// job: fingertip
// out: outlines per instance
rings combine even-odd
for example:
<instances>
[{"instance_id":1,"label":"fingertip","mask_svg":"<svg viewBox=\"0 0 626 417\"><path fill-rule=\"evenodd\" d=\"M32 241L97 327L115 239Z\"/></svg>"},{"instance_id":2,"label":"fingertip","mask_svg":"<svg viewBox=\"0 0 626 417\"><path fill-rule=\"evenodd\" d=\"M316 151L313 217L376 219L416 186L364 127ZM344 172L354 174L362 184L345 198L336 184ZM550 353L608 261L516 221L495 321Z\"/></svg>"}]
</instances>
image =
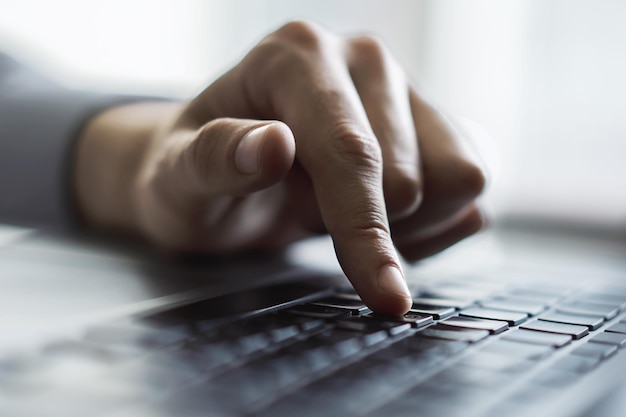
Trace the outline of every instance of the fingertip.
<instances>
[{"instance_id":1,"label":"fingertip","mask_svg":"<svg viewBox=\"0 0 626 417\"><path fill-rule=\"evenodd\" d=\"M366 292L363 296L364 301L372 310L382 314L393 316L400 316L406 313L412 307L412 298L404 277L400 269L393 265L384 265L378 272L375 282L370 291Z\"/></svg>"}]
</instances>

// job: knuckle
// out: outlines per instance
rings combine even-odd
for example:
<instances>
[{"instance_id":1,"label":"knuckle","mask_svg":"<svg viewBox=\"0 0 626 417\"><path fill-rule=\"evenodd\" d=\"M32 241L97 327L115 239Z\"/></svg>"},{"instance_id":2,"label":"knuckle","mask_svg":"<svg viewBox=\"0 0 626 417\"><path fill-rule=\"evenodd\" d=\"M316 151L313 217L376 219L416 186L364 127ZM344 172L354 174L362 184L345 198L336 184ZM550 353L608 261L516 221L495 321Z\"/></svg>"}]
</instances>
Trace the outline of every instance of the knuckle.
<instances>
[{"instance_id":1,"label":"knuckle","mask_svg":"<svg viewBox=\"0 0 626 417\"><path fill-rule=\"evenodd\" d=\"M248 60L249 65L246 68L248 72L247 80L253 85L247 87L251 91L255 91L266 83L273 85L280 85L292 74L302 73L306 67L306 63L303 55L300 51L288 44L276 38L270 38L257 45L250 54ZM257 82L262 79L266 82Z\"/></svg>"},{"instance_id":2,"label":"knuckle","mask_svg":"<svg viewBox=\"0 0 626 417\"><path fill-rule=\"evenodd\" d=\"M322 42L323 36L322 30L316 25L308 21L302 20L295 20L284 25L274 33L274 36L282 41L287 42L301 48L316 50L320 48Z\"/></svg>"},{"instance_id":3,"label":"knuckle","mask_svg":"<svg viewBox=\"0 0 626 417\"><path fill-rule=\"evenodd\" d=\"M457 166L457 173L460 191L464 195L471 198L478 197L484 190L486 182L485 174L479 166L473 163L466 161L464 161Z\"/></svg>"},{"instance_id":4,"label":"knuckle","mask_svg":"<svg viewBox=\"0 0 626 417\"><path fill-rule=\"evenodd\" d=\"M350 123L340 123L334 128L333 132L330 136L330 147L334 154L345 160L345 162L353 166L380 169L382 166L382 154L381 149L377 140L373 134L364 132Z\"/></svg>"},{"instance_id":5,"label":"knuckle","mask_svg":"<svg viewBox=\"0 0 626 417\"><path fill-rule=\"evenodd\" d=\"M321 47L318 35L311 34L296 34L297 30L281 28L255 47L248 56L247 62L248 80L264 80L263 84L256 81L256 86L252 90L266 83L277 86L284 85L286 80L296 75L307 74L310 70L311 61L318 58L318 51Z\"/></svg>"},{"instance_id":6,"label":"knuckle","mask_svg":"<svg viewBox=\"0 0 626 417\"><path fill-rule=\"evenodd\" d=\"M467 234L468 236L477 233L482 230L485 226L485 220L481 213L477 210L475 215L471 217L468 221L468 225Z\"/></svg>"},{"instance_id":7,"label":"knuckle","mask_svg":"<svg viewBox=\"0 0 626 417\"><path fill-rule=\"evenodd\" d=\"M412 213L416 210L420 203L422 198L423 192L422 184L417 175L417 168L413 165L408 168L412 171L405 169L393 169L391 173L386 168L384 187L387 208L390 214L394 216L403 217Z\"/></svg>"},{"instance_id":8,"label":"knuckle","mask_svg":"<svg viewBox=\"0 0 626 417\"><path fill-rule=\"evenodd\" d=\"M352 39L353 46L360 57L368 61L377 62L383 62L387 54L387 49L384 43L380 38L369 35L367 36L363 36Z\"/></svg>"},{"instance_id":9,"label":"knuckle","mask_svg":"<svg viewBox=\"0 0 626 417\"><path fill-rule=\"evenodd\" d=\"M475 164L464 159L459 158L451 161L445 164L446 168L445 173L435 181L433 177L433 185L437 190L437 194L442 198L452 200L470 200L479 196L482 192L485 186L486 181L485 176L481 169Z\"/></svg>"},{"instance_id":10,"label":"knuckle","mask_svg":"<svg viewBox=\"0 0 626 417\"><path fill-rule=\"evenodd\" d=\"M403 72L398 64L391 58L385 45L380 39L369 36L356 38L352 40L353 51L355 63L362 69L377 77L385 77L391 75L394 77L401 77Z\"/></svg>"},{"instance_id":11,"label":"knuckle","mask_svg":"<svg viewBox=\"0 0 626 417\"><path fill-rule=\"evenodd\" d=\"M370 242L377 242L381 245L389 239L390 231L384 214L376 211L364 211L360 212L357 212L348 217L350 221L343 223L337 225L339 229L344 229L343 232L355 239L364 240Z\"/></svg>"}]
</instances>

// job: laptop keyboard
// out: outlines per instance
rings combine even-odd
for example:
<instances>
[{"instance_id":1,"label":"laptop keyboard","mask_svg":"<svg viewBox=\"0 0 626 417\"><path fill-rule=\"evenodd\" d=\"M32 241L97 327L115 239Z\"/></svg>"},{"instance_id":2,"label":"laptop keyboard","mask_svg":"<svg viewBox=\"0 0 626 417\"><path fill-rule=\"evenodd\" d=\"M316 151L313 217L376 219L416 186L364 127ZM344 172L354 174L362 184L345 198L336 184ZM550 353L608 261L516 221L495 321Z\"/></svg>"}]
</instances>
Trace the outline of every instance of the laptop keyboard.
<instances>
[{"instance_id":1,"label":"laptop keyboard","mask_svg":"<svg viewBox=\"0 0 626 417\"><path fill-rule=\"evenodd\" d=\"M626 287L573 288L535 285L508 290L476 287L450 282L426 288L415 289L413 309L403 317L386 317L371 312L350 288L337 288L301 302L255 312L236 319L204 319L173 310L154 315L98 325L87 329L81 338L52 342L33 355L0 357L0 409L12 416L37 416L46 408L46 416L293 416L402 416L507 415L507 411L545 400L609 362L626 344Z\"/></svg>"}]
</instances>

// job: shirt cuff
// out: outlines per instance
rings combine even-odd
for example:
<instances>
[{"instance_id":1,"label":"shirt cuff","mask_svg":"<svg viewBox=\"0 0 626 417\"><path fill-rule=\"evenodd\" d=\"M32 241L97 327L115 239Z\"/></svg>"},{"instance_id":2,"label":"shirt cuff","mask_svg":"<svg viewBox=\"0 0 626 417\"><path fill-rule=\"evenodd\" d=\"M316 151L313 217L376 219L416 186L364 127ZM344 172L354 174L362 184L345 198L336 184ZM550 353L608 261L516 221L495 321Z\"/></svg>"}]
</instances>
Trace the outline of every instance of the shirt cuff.
<instances>
[{"instance_id":1,"label":"shirt cuff","mask_svg":"<svg viewBox=\"0 0 626 417\"><path fill-rule=\"evenodd\" d=\"M43 228L67 227L76 222L71 195L70 171L74 144L85 124L98 113L113 106L130 102L148 100L144 98L117 96L69 90L25 71L12 76L3 78L0 83L0 222Z\"/></svg>"}]
</instances>

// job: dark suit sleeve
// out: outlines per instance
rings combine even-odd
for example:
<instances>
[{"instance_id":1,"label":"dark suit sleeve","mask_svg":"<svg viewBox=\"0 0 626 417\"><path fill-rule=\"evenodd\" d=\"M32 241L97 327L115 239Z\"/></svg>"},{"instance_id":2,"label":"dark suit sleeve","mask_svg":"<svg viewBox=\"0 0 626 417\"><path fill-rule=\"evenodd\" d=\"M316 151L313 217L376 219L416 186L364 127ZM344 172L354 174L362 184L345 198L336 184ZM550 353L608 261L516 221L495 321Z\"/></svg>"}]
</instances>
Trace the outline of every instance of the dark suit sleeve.
<instances>
[{"instance_id":1,"label":"dark suit sleeve","mask_svg":"<svg viewBox=\"0 0 626 417\"><path fill-rule=\"evenodd\" d=\"M110 106L137 99L69 90L53 82L29 68L0 53L0 222L39 227L50 227L67 226L74 222L70 191L71 159L74 141L87 121L94 115Z\"/></svg>"}]
</instances>

